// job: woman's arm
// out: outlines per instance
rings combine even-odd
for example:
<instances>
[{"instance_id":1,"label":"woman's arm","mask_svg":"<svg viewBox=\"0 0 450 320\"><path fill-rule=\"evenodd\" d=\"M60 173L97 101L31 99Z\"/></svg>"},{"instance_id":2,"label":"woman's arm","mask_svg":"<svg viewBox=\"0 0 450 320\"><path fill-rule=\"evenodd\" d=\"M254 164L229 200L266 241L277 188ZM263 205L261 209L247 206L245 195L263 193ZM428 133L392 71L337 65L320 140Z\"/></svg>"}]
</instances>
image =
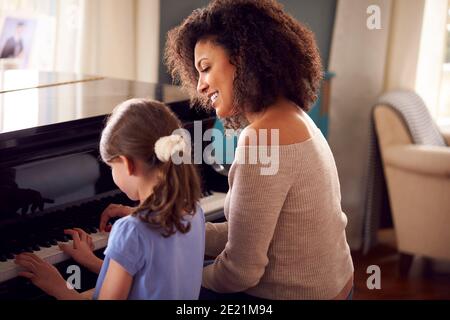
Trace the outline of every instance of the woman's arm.
<instances>
[{"instance_id":1,"label":"woman's arm","mask_svg":"<svg viewBox=\"0 0 450 320\"><path fill-rule=\"evenodd\" d=\"M221 253L224 249L227 242L228 236L228 223L226 222L217 223L213 223L207 222L205 229L206 234L205 243L205 255L211 257L215 257Z\"/></svg>"},{"instance_id":2,"label":"woman's arm","mask_svg":"<svg viewBox=\"0 0 450 320\"><path fill-rule=\"evenodd\" d=\"M133 277L117 262L113 259L110 259L110 261L101 289L100 288L99 300L125 300L127 299L132 285Z\"/></svg>"},{"instance_id":3,"label":"woman's arm","mask_svg":"<svg viewBox=\"0 0 450 320\"><path fill-rule=\"evenodd\" d=\"M275 175L260 175L261 165L236 164L231 177L233 181L229 196L228 229L228 241L223 251L217 257L214 263L204 268L202 286L217 292L227 293L244 291L258 284L264 273L269 260L267 253L272 240L280 213L292 179L287 169Z\"/></svg>"}]
</instances>

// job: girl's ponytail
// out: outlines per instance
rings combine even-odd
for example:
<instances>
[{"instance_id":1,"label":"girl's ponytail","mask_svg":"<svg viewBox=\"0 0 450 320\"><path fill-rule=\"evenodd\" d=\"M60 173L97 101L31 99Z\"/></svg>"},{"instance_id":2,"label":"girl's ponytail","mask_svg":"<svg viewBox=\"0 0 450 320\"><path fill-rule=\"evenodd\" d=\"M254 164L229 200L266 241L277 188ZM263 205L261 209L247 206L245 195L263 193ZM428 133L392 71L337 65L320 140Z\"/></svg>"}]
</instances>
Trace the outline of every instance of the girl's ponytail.
<instances>
[{"instance_id":1,"label":"girl's ponytail","mask_svg":"<svg viewBox=\"0 0 450 320\"><path fill-rule=\"evenodd\" d=\"M157 227L161 227L164 231L163 235L167 237L178 231L182 233L187 233L190 229L190 223L182 218L186 215L193 215L196 211L196 205L201 196L201 189L199 176L193 164L175 164L170 160L164 164L162 170L163 171L160 183L155 188L153 194L142 203L136 210L134 214L138 216L141 220Z\"/></svg>"}]
</instances>

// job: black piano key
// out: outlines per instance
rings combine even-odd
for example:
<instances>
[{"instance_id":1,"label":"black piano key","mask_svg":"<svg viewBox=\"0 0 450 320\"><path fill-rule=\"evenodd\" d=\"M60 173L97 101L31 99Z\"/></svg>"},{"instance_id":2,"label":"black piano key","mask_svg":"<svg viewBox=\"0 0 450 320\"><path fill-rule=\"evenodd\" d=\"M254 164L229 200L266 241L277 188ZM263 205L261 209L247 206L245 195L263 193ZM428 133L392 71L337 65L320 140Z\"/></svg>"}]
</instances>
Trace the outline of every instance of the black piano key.
<instances>
[{"instance_id":1,"label":"black piano key","mask_svg":"<svg viewBox=\"0 0 450 320\"><path fill-rule=\"evenodd\" d=\"M92 234L93 233L97 233L97 228L96 228L92 226L88 226L87 228L86 226L86 232L88 232Z\"/></svg>"},{"instance_id":2,"label":"black piano key","mask_svg":"<svg viewBox=\"0 0 450 320\"><path fill-rule=\"evenodd\" d=\"M26 252L33 253L34 250L33 249L30 245L29 247L24 248L24 252Z\"/></svg>"},{"instance_id":3,"label":"black piano key","mask_svg":"<svg viewBox=\"0 0 450 320\"><path fill-rule=\"evenodd\" d=\"M111 203L120 203L133 206L137 203L130 202L122 193L108 199L96 200L87 204L61 211L49 213L23 222L20 227L6 230L2 230L0 242L0 253L1 261L6 261L9 259L14 259L15 255L25 252L35 252L58 244L58 242L67 242L72 240L72 236L64 234L64 229L80 228L90 235L99 232L98 227L101 214L106 207Z\"/></svg>"},{"instance_id":4,"label":"black piano key","mask_svg":"<svg viewBox=\"0 0 450 320\"><path fill-rule=\"evenodd\" d=\"M24 248L13 248L12 251L12 253L16 255L26 252Z\"/></svg>"},{"instance_id":5,"label":"black piano key","mask_svg":"<svg viewBox=\"0 0 450 320\"><path fill-rule=\"evenodd\" d=\"M33 232L31 233L29 233L26 237L25 235L22 239L23 242L29 244L27 245L32 246L38 243L39 235Z\"/></svg>"},{"instance_id":6,"label":"black piano key","mask_svg":"<svg viewBox=\"0 0 450 320\"><path fill-rule=\"evenodd\" d=\"M72 222L65 223L62 229L72 229L76 227L76 223L74 221L70 221Z\"/></svg>"},{"instance_id":7,"label":"black piano key","mask_svg":"<svg viewBox=\"0 0 450 320\"><path fill-rule=\"evenodd\" d=\"M58 234L59 235L55 235L54 237L56 241L63 241L64 237L64 235Z\"/></svg>"},{"instance_id":8,"label":"black piano key","mask_svg":"<svg viewBox=\"0 0 450 320\"><path fill-rule=\"evenodd\" d=\"M203 197L206 197L212 195L212 192L210 190L206 189L202 192Z\"/></svg>"},{"instance_id":9,"label":"black piano key","mask_svg":"<svg viewBox=\"0 0 450 320\"><path fill-rule=\"evenodd\" d=\"M50 242L48 240L44 240L44 241L39 242L39 246L42 247L48 248L52 246Z\"/></svg>"}]
</instances>

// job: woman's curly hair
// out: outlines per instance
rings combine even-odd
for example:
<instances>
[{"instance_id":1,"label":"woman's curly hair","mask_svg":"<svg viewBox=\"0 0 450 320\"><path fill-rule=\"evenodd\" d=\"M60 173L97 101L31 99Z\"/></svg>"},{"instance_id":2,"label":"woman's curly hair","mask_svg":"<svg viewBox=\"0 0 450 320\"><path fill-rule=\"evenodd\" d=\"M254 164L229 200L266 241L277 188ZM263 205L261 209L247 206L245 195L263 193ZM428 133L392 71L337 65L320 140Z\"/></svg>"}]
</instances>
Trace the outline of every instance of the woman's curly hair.
<instances>
[{"instance_id":1,"label":"woman's curly hair","mask_svg":"<svg viewBox=\"0 0 450 320\"><path fill-rule=\"evenodd\" d=\"M307 28L285 12L280 4L272 0L214 0L207 7L195 10L182 24L169 31L165 51L165 61L175 83L180 83L189 93L194 104L210 107L208 99L197 94L196 89L198 74L195 68L194 47L199 40L210 39L225 49L230 57L230 61L236 68L234 83L234 105L238 112L260 112L273 103L278 97L282 96L292 101L307 112L316 98L322 77L322 69L320 57L313 33Z\"/></svg>"}]
</instances>

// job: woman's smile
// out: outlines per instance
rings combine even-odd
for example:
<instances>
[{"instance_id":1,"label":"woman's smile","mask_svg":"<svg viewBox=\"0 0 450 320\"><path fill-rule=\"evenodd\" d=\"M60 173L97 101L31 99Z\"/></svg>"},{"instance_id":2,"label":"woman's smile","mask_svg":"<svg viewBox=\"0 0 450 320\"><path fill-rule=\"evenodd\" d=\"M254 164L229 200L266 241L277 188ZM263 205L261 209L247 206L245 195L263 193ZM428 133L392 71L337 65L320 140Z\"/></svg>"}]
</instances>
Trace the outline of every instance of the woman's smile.
<instances>
[{"instance_id":1,"label":"woman's smile","mask_svg":"<svg viewBox=\"0 0 450 320\"><path fill-rule=\"evenodd\" d=\"M214 104L217 100L219 95L218 92L215 92L215 94L214 92L210 98L212 104L214 105Z\"/></svg>"},{"instance_id":2,"label":"woman's smile","mask_svg":"<svg viewBox=\"0 0 450 320\"><path fill-rule=\"evenodd\" d=\"M200 40L195 47L195 65L198 71L198 76L197 93L207 98L211 105L216 111L217 116L221 118L231 117L234 111L233 105L234 89L233 81L234 82L236 68L230 61L228 54L221 46L217 45L211 40Z\"/></svg>"}]
</instances>

